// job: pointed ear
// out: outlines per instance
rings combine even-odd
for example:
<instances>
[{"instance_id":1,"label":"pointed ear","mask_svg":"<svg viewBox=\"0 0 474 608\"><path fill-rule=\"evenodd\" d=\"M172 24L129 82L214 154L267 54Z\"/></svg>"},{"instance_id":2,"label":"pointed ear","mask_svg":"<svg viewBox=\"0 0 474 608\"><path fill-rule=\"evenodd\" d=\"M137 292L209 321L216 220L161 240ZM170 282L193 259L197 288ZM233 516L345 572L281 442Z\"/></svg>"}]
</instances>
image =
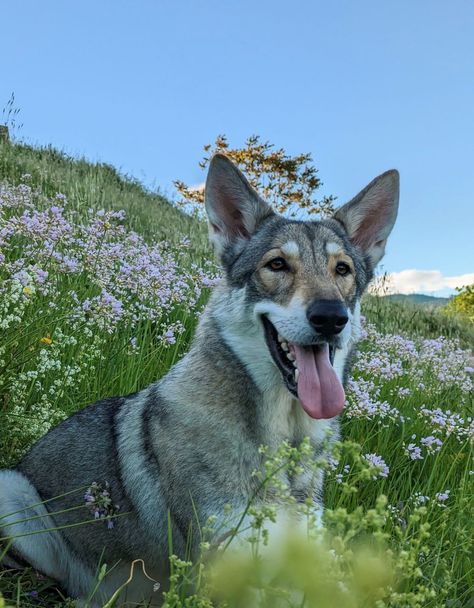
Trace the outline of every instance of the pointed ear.
<instances>
[{"instance_id":1,"label":"pointed ear","mask_svg":"<svg viewBox=\"0 0 474 608\"><path fill-rule=\"evenodd\" d=\"M263 220L274 214L270 206L260 198L239 169L225 156L217 153L211 160L205 187L205 205L209 223L210 240L214 245L218 254L221 254L226 246L249 238Z\"/></svg>"},{"instance_id":2,"label":"pointed ear","mask_svg":"<svg viewBox=\"0 0 474 608\"><path fill-rule=\"evenodd\" d=\"M383 256L387 239L394 225L397 216L399 196L399 174L397 170L390 170L377 177L353 199L335 212L334 218L343 224L353 244L361 248L369 258L373 269Z\"/></svg>"}]
</instances>

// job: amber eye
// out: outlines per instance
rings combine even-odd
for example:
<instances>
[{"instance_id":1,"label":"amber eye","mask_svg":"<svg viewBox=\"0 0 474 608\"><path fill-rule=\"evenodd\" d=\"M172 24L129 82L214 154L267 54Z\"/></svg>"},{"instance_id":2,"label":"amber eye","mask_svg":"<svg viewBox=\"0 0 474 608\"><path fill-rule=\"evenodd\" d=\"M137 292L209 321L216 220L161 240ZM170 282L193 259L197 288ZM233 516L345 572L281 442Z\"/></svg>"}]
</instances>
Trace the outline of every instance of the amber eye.
<instances>
[{"instance_id":1,"label":"amber eye","mask_svg":"<svg viewBox=\"0 0 474 608\"><path fill-rule=\"evenodd\" d=\"M344 276L348 275L351 271L349 264L348 264L344 262L338 262L335 269L338 275Z\"/></svg>"},{"instance_id":2,"label":"amber eye","mask_svg":"<svg viewBox=\"0 0 474 608\"><path fill-rule=\"evenodd\" d=\"M285 260L281 257L276 257L268 262L265 266L275 272L288 270L289 268Z\"/></svg>"}]
</instances>

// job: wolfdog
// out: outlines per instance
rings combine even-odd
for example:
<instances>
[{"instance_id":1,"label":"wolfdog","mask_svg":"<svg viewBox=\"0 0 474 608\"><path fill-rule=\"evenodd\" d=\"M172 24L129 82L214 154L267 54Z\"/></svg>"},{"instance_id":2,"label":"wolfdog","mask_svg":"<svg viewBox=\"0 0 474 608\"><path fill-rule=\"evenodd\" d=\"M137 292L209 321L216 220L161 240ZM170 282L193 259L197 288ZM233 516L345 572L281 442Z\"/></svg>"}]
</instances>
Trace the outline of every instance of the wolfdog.
<instances>
[{"instance_id":1,"label":"wolfdog","mask_svg":"<svg viewBox=\"0 0 474 608\"><path fill-rule=\"evenodd\" d=\"M399 174L394 170L383 173L327 220L297 221L278 216L250 185L238 168L224 155L215 155L211 160L204 194L211 239L225 275L213 292L188 353L164 377L136 394L101 400L70 417L37 442L14 470L0 470L0 536L11 537L5 562L14 567L31 566L54 579L82 606L93 588L99 562L112 566L89 605L99 605L127 580L133 560L142 559L153 580L166 581L170 537L174 553L183 557L191 544L191 556L199 551L198 533L189 538L190 525L195 530L212 515L217 518L216 530L225 520L226 505L232 505L234 514L243 512L259 481L251 474L262 466L262 444L274 451L284 440L295 446L308 436L314 455L320 455L328 428L338 437L338 417L345 403L344 384L355 342L359 335L361 295L372 277L398 213ZM81 493L94 482L97 491L106 489L120 513L110 530L102 521L82 523L89 518ZM312 499L316 511L322 507L322 476L303 474L287 478L296 501ZM151 600L153 584L144 576L136 576L127 588L127 600Z\"/></svg>"}]
</instances>

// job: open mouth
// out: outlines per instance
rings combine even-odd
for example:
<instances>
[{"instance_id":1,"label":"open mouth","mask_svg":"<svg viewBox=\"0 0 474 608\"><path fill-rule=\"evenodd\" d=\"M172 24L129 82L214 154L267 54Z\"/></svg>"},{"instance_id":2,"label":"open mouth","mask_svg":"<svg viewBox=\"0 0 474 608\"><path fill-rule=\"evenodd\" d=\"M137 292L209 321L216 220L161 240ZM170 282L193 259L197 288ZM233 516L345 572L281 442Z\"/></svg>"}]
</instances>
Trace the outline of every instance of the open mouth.
<instances>
[{"instance_id":1,"label":"open mouth","mask_svg":"<svg viewBox=\"0 0 474 608\"><path fill-rule=\"evenodd\" d=\"M288 390L299 399L304 410L313 418L331 418L339 414L344 406L345 396L343 387L333 367L335 347L326 343L302 346L285 340L278 332L267 316L263 315L262 319L267 346Z\"/></svg>"}]
</instances>

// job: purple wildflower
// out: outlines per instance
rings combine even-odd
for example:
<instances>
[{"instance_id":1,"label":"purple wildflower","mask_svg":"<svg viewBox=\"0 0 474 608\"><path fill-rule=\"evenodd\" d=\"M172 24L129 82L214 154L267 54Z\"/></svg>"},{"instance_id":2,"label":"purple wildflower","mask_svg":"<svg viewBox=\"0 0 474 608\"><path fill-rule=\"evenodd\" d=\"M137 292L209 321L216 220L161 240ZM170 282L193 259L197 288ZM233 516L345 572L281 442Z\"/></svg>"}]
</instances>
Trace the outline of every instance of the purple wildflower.
<instances>
[{"instance_id":1,"label":"purple wildflower","mask_svg":"<svg viewBox=\"0 0 474 608\"><path fill-rule=\"evenodd\" d=\"M412 459L410 460L422 460L423 458L420 447L415 445L414 443L410 443L405 449L405 453Z\"/></svg>"},{"instance_id":2,"label":"purple wildflower","mask_svg":"<svg viewBox=\"0 0 474 608\"><path fill-rule=\"evenodd\" d=\"M110 491L110 485L107 481L102 485L94 481L84 494L85 506L96 520L101 519L107 522L108 529L114 528L114 522L112 521L112 517L117 514L120 509L119 505L113 504Z\"/></svg>"},{"instance_id":3,"label":"purple wildflower","mask_svg":"<svg viewBox=\"0 0 474 608\"><path fill-rule=\"evenodd\" d=\"M363 457L375 470L372 477L375 481L379 476L384 478L388 477L389 472L389 468L382 457L374 453L367 453Z\"/></svg>"},{"instance_id":4,"label":"purple wildflower","mask_svg":"<svg viewBox=\"0 0 474 608\"><path fill-rule=\"evenodd\" d=\"M446 507L445 503L448 499L450 494L450 490L448 489L443 492L439 492L435 494L435 498L437 501L437 505L441 507Z\"/></svg>"},{"instance_id":5,"label":"purple wildflower","mask_svg":"<svg viewBox=\"0 0 474 608\"><path fill-rule=\"evenodd\" d=\"M433 454L434 453L439 452L443 444L443 442L439 439L431 435L432 436L425 437L421 439L421 441L422 445L426 447L429 454Z\"/></svg>"}]
</instances>

